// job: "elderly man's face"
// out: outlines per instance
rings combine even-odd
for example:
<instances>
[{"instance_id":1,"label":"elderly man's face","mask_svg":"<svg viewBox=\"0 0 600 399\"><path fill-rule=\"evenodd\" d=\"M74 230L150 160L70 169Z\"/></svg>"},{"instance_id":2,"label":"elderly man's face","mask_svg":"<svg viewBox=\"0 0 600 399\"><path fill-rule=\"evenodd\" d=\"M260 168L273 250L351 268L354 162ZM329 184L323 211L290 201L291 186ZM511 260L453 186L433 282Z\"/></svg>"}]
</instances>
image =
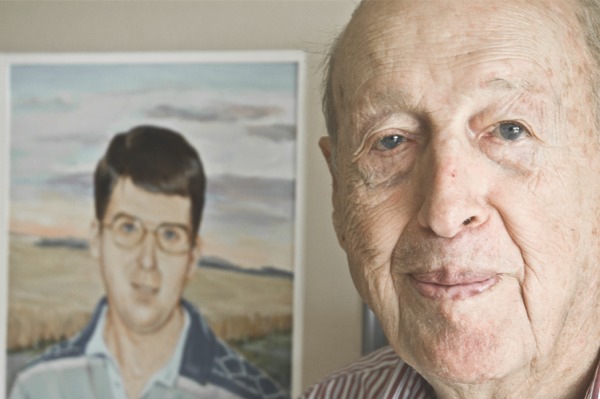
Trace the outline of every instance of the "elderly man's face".
<instances>
[{"instance_id":1,"label":"elderly man's face","mask_svg":"<svg viewBox=\"0 0 600 399\"><path fill-rule=\"evenodd\" d=\"M554 363L575 346L584 346L588 336L597 341L599 265L599 195L600 157L589 78L591 70L576 19L561 0L538 7L523 2L497 1L373 1L364 6L342 41L335 66L333 83L340 133L331 158L329 141L320 142L334 174L334 222L357 288L382 321L388 339L402 357L426 376L451 382L474 383L500 379L525 371L532 376L548 367L558 380L566 369L581 365ZM589 368L591 360L573 355L571 359Z\"/></svg>"}]
</instances>

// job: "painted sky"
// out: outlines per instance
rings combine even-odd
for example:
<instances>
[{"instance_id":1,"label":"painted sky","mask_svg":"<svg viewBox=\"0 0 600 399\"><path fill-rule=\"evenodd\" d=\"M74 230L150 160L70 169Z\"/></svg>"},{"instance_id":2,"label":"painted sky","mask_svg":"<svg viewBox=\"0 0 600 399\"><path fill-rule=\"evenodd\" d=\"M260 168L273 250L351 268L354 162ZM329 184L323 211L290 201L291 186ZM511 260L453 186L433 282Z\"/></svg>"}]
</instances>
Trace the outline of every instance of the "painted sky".
<instances>
[{"instance_id":1,"label":"painted sky","mask_svg":"<svg viewBox=\"0 0 600 399\"><path fill-rule=\"evenodd\" d=\"M43 63L13 64L10 69L10 232L38 236L85 238L93 216L92 193L92 172L112 136L139 124L153 124L180 131L199 150L208 178L207 203L201 232L206 255L218 256L245 267L272 266L292 270L296 139L297 125L297 66L296 62L180 63L104 63L57 64Z\"/></svg>"}]
</instances>

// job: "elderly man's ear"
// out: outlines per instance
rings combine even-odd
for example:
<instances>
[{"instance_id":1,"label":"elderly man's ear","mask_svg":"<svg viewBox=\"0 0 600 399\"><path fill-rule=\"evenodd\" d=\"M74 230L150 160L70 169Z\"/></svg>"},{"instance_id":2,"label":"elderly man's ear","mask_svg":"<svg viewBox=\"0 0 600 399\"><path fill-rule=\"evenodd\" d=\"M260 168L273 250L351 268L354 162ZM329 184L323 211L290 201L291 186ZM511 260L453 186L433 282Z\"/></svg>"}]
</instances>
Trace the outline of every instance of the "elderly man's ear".
<instances>
[{"instance_id":1,"label":"elderly man's ear","mask_svg":"<svg viewBox=\"0 0 600 399\"><path fill-rule=\"evenodd\" d=\"M324 157L326 161L331 175L333 180L333 184L335 188L336 183L335 168L333 164L332 155L332 148L331 141L330 137L326 136L320 138L319 142L319 146Z\"/></svg>"},{"instance_id":2,"label":"elderly man's ear","mask_svg":"<svg viewBox=\"0 0 600 399\"><path fill-rule=\"evenodd\" d=\"M328 166L332 180L332 193L333 215L332 213L333 222L339 243L342 248L345 248L345 238L341 228L342 224L342 219L340 214L341 210L341 207L339 203L340 196L338 192L337 173L336 167L334 164L334 157L332 154L333 149L330 137L326 136L319 139L319 146Z\"/></svg>"}]
</instances>

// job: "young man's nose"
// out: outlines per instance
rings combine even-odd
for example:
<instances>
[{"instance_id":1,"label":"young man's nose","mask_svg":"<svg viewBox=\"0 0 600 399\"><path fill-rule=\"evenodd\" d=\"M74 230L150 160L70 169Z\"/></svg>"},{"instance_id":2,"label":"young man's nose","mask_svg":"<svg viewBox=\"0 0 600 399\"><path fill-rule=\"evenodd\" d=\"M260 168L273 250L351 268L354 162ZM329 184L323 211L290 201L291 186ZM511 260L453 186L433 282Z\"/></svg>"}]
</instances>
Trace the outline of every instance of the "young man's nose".
<instances>
[{"instance_id":1,"label":"young man's nose","mask_svg":"<svg viewBox=\"0 0 600 399\"><path fill-rule=\"evenodd\" d=\"M421 181L418 185L422 191L423 202L418 214L418 221L421 226L430 230L437 235L446 238L452 238L466 229L472 229L484 223L488 217L485 199L488 183L486 172L486 166L477 150L471 146L468 140L449 139L444 141L433 141L426 150L424 159L420 169L420 176Z\"/></svg>"},{"instance_id":2,"label":"young man's nose","mask_svg":"<svg viewBox=\"0 0 600 399\"><path fill-rule=\"evenodd\" d=\"M139 258L140 262L140 266L145 269L151 269L155 267L156 263L156 252L158 248L158 244L154 235L150 232L148 232L140 244L141 248Z\"/></svg>"}]
</instances>

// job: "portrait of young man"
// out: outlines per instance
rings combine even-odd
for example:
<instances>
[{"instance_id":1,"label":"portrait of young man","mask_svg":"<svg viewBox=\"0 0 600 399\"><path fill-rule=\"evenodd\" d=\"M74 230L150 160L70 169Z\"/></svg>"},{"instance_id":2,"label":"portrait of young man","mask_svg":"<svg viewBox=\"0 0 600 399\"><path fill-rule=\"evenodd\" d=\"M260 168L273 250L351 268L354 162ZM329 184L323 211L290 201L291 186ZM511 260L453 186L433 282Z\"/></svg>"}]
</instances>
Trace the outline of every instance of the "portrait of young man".
<instances>
[{"instance_id":1,"label":"portrait of young man","mask_svg":"<svg viewBox=\"0 0 600 399\"><path fill-rule=\"evenodd\" d=\"M333 180L333 222L341 248L346 252L351 276L358 292L379 319L390 345L324 379L306 392L305 398L520 398L588 399L599 398L600 282L600 2L592 0L425 0L364 0L333 47L326 75L324 106L329 135L319 141Z\"/></svg>"},{"instance_id":2,"label":"portrait of young man","mask_svg":"<svg viewBox=\"0 0 600 399\"><path fill-rule=\"evenodd\" d=\"M267 374L247 360L214 334L196 307L182 297L184 289L195 273L202 246L199 232L205 200L206 179L202 162L197 152L180 133L161 127L146 125L135 127L112 138L94 173L94 195L95 215L90 234L90 250L99 267L105 296L98 304L89 323L76 335L52 347L19 373L10 393L10 399L41 398L47 399L128 398L158 399L171 398L288 398L287 394Z\"/></svg>"}]
</instances>

